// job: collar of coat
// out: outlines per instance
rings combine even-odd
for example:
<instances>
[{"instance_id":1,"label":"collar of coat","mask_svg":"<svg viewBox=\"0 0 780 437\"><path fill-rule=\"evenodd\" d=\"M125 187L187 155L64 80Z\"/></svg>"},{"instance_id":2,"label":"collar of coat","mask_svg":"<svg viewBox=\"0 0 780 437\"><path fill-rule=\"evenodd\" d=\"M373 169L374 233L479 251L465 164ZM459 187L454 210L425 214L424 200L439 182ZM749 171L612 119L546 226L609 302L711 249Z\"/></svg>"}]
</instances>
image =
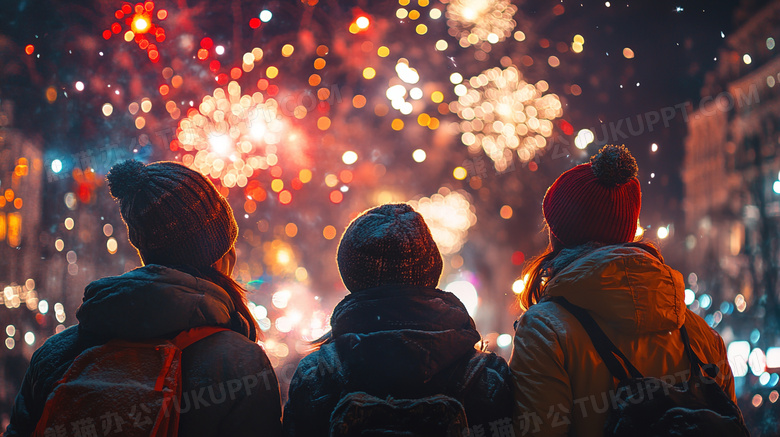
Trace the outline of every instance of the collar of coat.
<instances>
[{"instance_id":1,"label":"collar of coat","mask_svg":"<svg viewBox=\"0 0 780 437\"><path fill-rule=\"evenodd\" d=\"M545 290L545 295L565 297L571 303L586 309L602 320L625 332L640 333L676 330L685 322L684 283L682 274L641 248L628 246L613 245L597 249L574 261L551 279Z\"/></svg>"},{"instance_id":2,"label":"collar of coat","mask_svg":"<svg viewBox=\"0 0 780 437\"><path fill-rule=\"evenodd\" d=\"M349 333L365 334L374 332L403 329L429 331L441 331L451 329L463 329L476 331L475 325L462 302L452 293L439 290L407 285L389 285L355 292L345 297L335 308L331 320L334 336Z\"/></svg>"},{"instance_id":3,"label":"collar of coat","mask_svg":"<svg viewBox=\"0 0 780 437\"><path fill-rule=\"evenodd\" d=\"M331 319L333 341L338 349L341 359L349 364L351 377L360 386L362 381L376 388L380 386L389 391L413 383L423 383L464 357L474 353L476 343L481 341L473 320L460 300L454 294L440 290L409 286L387 286L365 290L350 294L337 305ZM381 381L377 381L377 375L382 375Z\"/></svg>"},{"instance_id":4,"label":"collar of coat","mask_svg":"<svg viewBox=\"0 0 780 437\"><path fill-rule=\"evenodd\" d=\"M86 288L82 304L76 313L80 331L98 338L116 338L134 341L153 338L163 338L197 326L217 326L232 327L238 325L235 307L226 291L212 282L197 278L181 271L158 265L151 264L136 269L119 276L102 278L89 284Z\"/></svg>"}]
</instances>

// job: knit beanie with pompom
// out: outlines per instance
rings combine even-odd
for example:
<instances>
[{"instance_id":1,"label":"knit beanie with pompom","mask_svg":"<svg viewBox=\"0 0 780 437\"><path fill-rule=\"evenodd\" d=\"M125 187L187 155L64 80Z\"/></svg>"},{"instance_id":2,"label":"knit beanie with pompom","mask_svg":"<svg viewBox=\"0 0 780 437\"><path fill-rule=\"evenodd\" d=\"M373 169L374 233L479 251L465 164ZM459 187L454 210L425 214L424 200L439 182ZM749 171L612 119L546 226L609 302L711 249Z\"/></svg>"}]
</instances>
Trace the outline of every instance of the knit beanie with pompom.
<instances>
[{"instance_id":1,"label":"knit beanie with pompom","mask_svg":"<svg viewBox=\"0 0 780 437\"><path fill-rule=\"evenodd\" d=\"M227 201L217 190L213 183L201 174L181 164L174 162L157 162L146 165L134 160L128 160L113 166L107 176L110 193L120 204L121 215L127 226L129 239L138 252L145 264L161 264L171 266L185 266L204 267L212 265L233 247L238 235L238 228L231 208Z\"/></svg>"},{"instance_id":2,"label":"knit beanie with pompom","mask_svg":"<svg viewBox=\"0 0 780 437\"><path fill-rule=\"evenodd\" d=\"M354 292L386 285L415 285L428 288L436 288L443 268L442 257L427 225L422 216L407 204L385 204L366 211L352 221L343 235L339 244L337 258L338 267L344 284L350 292Z\"/></svg>"},{"instance_id":3,"label":"knit beanie with pompom","mask_svg":"<svg viewBox=\"0 0 780 437\"><path fill-rule=\"evenodd\" d=\"M641 189L637 176L638 170L636 162L626 146L606 145L586 163L577 166L565 172L548 188L543 201L543 215L552 235L567 247L573 247L589 242L597 242L605 244L619 244L633 241L636 235L641 205Z\"/></svg>"}]
</instances>

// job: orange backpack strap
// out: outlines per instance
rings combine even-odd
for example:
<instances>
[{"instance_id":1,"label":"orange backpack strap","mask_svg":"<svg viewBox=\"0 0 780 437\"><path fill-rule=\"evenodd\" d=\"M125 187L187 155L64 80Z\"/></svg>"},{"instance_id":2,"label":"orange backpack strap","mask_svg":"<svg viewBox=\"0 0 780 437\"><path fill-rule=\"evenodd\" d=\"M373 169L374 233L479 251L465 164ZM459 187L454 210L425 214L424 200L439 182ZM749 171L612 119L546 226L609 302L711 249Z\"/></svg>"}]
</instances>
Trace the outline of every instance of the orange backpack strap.
<instances>
[{"instance_id":1,"label":"orange backpack strap","mask_svg":"<svg viewBox=\"0 0 780 437\"><path fill-rule=\"evenodd\" d=\"M171 342L177 347L182 350L202 339L221 331L230 331L227 328L214 326L201 326L182 332L172 339Z\"/></svg>"}]
</instances>

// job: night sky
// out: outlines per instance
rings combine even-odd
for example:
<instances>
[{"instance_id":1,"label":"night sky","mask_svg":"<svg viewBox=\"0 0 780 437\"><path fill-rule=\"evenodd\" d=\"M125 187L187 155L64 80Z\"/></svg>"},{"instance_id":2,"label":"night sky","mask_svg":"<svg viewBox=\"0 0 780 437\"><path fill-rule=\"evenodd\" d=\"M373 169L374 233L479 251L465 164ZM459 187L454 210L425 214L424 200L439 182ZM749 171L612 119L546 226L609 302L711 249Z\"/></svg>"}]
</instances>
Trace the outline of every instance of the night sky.
<instances>
[{"instance_id":1,"label":"night sky","mask_svg":"<svg viewBox=\"0 0 780 437\"><path fill-rule=\"evenodd\" d=\"M650 227L682 222L680 205L683 192L680 175L686 130L680 105L667 129L659 122L652 131L636 128L636 117L663 108L698 100L704 74L715 66L718 48L722 47L727 34L766 1L663 1L631 2L561 1L565 11L559 15L550 11L559 2L529 1L519 3L518 29L525 29L529 37L523 49L534 57L536 63L525 70L531 80L544 79L551 83L552 91L566 97L563 118L572 124L575 134L579 129L592 128L597 139L603 139L602 122L612 142L624 142L632 151L639 161L645 205L642 217ZM55 5L45 0L26 0L0 4L0 34L6 35L20 47L31 41L38 41L40 51L53 60L35 66L37 77L13 71L2 84L3 94L13 98L22 106L20 112L37 112L50 117L34 81L42 83L56 76L71 76L78 67L55 49L59 38L75 38L99 21L99 7L91 7L81 2L59 2ZM233 31L225 14L217 10L209 11L208 2L189 2L194 11L210 19L198 22L214 37L229 37ZM393 11L392 2L321 2L316 6L325 17L330 13L343 13L357 7L363 10L380 12ZM592 145L584 154L568 145L573 157L565 159L540 158L549 170L539 174L547 185L565 168L580 162L595 151ZM285 2L270 2L282 11L276 14L288 25L265 29L266 38L289 31L301 24L301 8ZM586 40L583 53L557 53L556 42L570 43L574 34L581 34ZM622 130L629 138L612 135L609 124L622 122ZM562 62L558 68L550 68L545 61L547 55L558 55ZM581 87L581 95L572 96L568 89L573 83ZM640 134L632 136L626 123L627 117ZM631 60L623 56L624 47L633 50L635 56ZM31 130L37 129L26 117L21 123ZM78 151L77 140L62 145ZM73 128L71 135L95 128ZM94 2L94 6L106 7L112 2ZM658 152L651 153L652 143L658 143ZM546 49L539 41L549 41Z\"/></svg>"},{"instance_id":2,"label":"night sky","mask_svg":"<svg viewBox=\"0 0 780 437\"><path fill-rule=\"evenodd\" d=\"M595 127L596 139L602 139L601 123L606 123L611 138L615 138L608 125L630 117L635 132L640 131L640 135L632 136L626 123L622 123L622 130L629 138L623 140L638 160L643 192L643 224L655 227L674 222L681 232L683 213L681 205L683 189L680 173L682 169L686 128L682 109L679 105L667 129L660 121L650 132L645 121L644 129L638 129L636 119L639 114L646 122L646 112L691 102L696 109L705 73L715 68L718 49L725 45L725 37L748 16L767 2L709 1L669 1L611 2L608 8L604 2L564 2L567 6L566 13L540 33L564 39L573 32L585 36L585 57L575 67L577 73L575 81L582 86L582 95L569 99L568 115L577 130L581 127ZM635 57L627 60L621 53L625 47L632 48ZM534 9L527 5L522 8L532 16ZM669 248L672 258L682 253ZM651 152L652 143L658 144L658 152ZM678 234L680 244L685 236Z\"/></svg>"},{"instance_id":3,"label":"night sky","mask_svg":"<svg viewBox=\"0 0 780 437\"><path fill-rule=\"evenodd\" d=\"M351 146L363 158L351 168L352 189L334 209L329 185L301 191L290 209L262 206L247 212L242 228L251 229L257 220L283 224L314 225L310 235L321 239L324 224L340 230L356 212L376 203L375 191L395 187L399 201L434 193L442 186L467 191L478 221L461 256L478 273L483 285L511 301L510 285L519 272L519 265L546 245L540 212L543 193L561 172L584 161L598 150L598 141L625 143L638 159L643 192L642 225L653 239L659 226L673 225L675 231L663 246L670 263L684 263L681 171L686 130L682 108L687 101L697 106L705 73L713 69L726 36L765 2L710 1L576 2L527 1L517 4L515 31L525 32L521 43L511 36L480 58L474 47L460 47L447 32L446 18L427 18L431 8L445 9L439 2L367 2L322 1L311 7L297 2L234 2L230 5L205 1L158 2L157 7L171 9L170 17L160 22L169 37L159 44L162 62L151 62L134 42L124 42L120 33L106 40L100 34L112 26L114 11L124 3L101 0L82 2L32 0L0 4L0 34L9 38L0 49L0 96L16 101L15 127L44 139L44 161L48 167L56 159L109 148L108 158L94 168L99 178L116 160L134 157L145 161L182 158L168 145L187 107L215 89L208 61L221 59L223 73L253 47L264 47L264 65L279 65L283 74L274 80L291 92L310 87L314 47L325 43L332 49L321 75L322 85L337 86L345 99L332 107L326 136L308 118L294 122L308 138L308 144L284 144L295 172L308 164L318 179L346 168L339 158ZM398 133L389 122L396 112L384 117L368 108L387 107L384 85L398 79L386 61L408 57L423 79L445 92L443 104L422 109L453 125L459 118L440 106L457 99L447 78L455 71L468 78L510 60L531 84L544 79L564 105L546 151L529 164L519 164L513 174L454 180L452 169L469 161L486 160L482 154L470 154L456 136L419 128L414 118L421 109L404 118L407 127ZM58 205L68 191L85 192L97 215L118 222L118 213L100 184L62 181L48 185L43 198ZM300 251L304 264L334 290L342 288L331 259L311 259L319 251L333 252L336 242L331 239ZM200 62L193 56L204 36L225 47L225 54ZM165 98L158 93L159 83L171 83L163 67L170 65L185 83ZM343 29L361 13L373 18L366 34L351 35ZM591 128L597 141L582 151L573 146L576 133ZM132 107L151 96L153 108L140 128ZM664 108L675 108L668 127L659 122L650 130L645 121ZM246 24L264 9L273 11L273 18L258 29ZM395 18L400 5L424 13L418 21ZM134 252L120 243L121 267L132 267ZM367 65L375 66L382 79L364 81L359 72ZM426 150L423 173L410 158L415 147ZM46 219L53 230L69 213L55 209ZM260 68L240 80L244 89L252 89ZM370 100L365 108L352 107L352 96L363 94ZM293 57L284 57L279 50L287 42L299 47ZM392 47L390 58L375 57L380 43ZM450 42L446 52L432 51L437 38ZM431 26L426 35L416 35L413 29L421 21ZM272 180L260 171L260 182L267 192ZM581 54L573 51L573 40L584 38ZM174 116L164 109L172 102L182 110ZM510 217L498 217L503 206L512 206ZM56 101L46 101L47 88L57 92ZM110 116L101 111L109 101L114 108ZM88 84L83 92L74 88L78 80ZM33 54L23 53L28 44L34 45Z\"/></svg>"},{"instance_id":4,"label":"night sky","mask_svg":"<svg viewBox=\"0 0 780 437\"><path fill-rule=\"evenodd\" d=\"M291 89L305 87L311 65L309 59L280 57L278 48L287 41L303 46L327 43L334 50L322 75L323 82L339 86L347 98L362 92L381 106L385 90L359 76L362 64L382 61L365 55L365 43L388 44L394 51L389 60L408 55L423 77L446 89L445 103L456 99L446 78L456 70L468 78L511 58L531 84L544 79L565 105L547 150L530 166L521 165L515 175L453 181L453 169L466 160L483 158L469 154L455 136L434 135L420 131L409 116L402 137L389 128L390 123L368 111L333 107L331 136L310 140L308 159L322 172L342 169L340 144L353 145L362 155L387 168L387 174L369 182L354 179L355 188L380 189L381 183L401 188L404 196L428 195L443 186L469 191L480 224L463 255L485 272L487 284L498 290L507 290L507 278L518 273L517 261L537 253L545 244L539 207L544 191L562 171L584 161L598 149L595 143L580 152L573 144L577 131L590 128L598 140L627 144L638 160L643 192L642 224L653 238L658 227L674 224L676 232L664 245L672 263L684 261L681 170L686 130L682 108L686 101L697 105L704 74L713 69L726 37L765 1L712 1L574 2L528 1L517 4L516 29L526 33L522 43L510 38L494 46L490 55L476 60L474 47L460 48L448 34L444 19L420 18L431 26L424 37L410 31L417 22L393 17L401 2L349 2L323 1L309 7L298 2L234 2L232 7L206 1L157 2L173 12L163 23L170 33L167 41L159 43L163 62L152 64L134 44L121 41L121 33L106 41L99 35L112 24L114 10L123 3L106 1L74 2L31 0L0 4L0 34L9 38L0 49L0 98L8 97L16 102L16 127L45 140L44 160L48 165L59 156L118 145L118 153L94 171L102 175L114 161L134 156L145 161L182 158L169 150L170 135L178 124L163 109L166 101L157 94L162 67L169 64L184 77L184 85L175 92L177 103L196 102L213 89L213 74L194 58L194 48L181 48L206 36L226 46L221 72L253 46L265 47L267 62L278 62L286 72L276 80ZM302 197L299 211L280 213L285 219L333 224L338 230L354 214L344 202L342 211L323 211L318 202L324 197ZM157 97L143 129L125 108L149 95ZM363 12L374 18L367 34L351 37L342 27ZM651 130L646 125L649 115L665 108L676 110L667 128L660 122ZM445 57L426 55L418 43L423 40L429 51L438 37L451 42ZM426 172L417 172L410 157L415 146L427 150ZM258 29L246 25L263 8L274 11L272 20ZM59 199L71 187L61 184L46 191L45 199ZM259 209L257 214L268 220L280 220L274 209ZM118 218L110 202L103 202L99 214ZM350 208L361 210L374 201L351 199ZM85 92L74 91L74 84L89 79L101 85L88 84ZM497 217L502 204L515 208L512 217ZM582 53L572 52L572 40L584 38ZM55 102L46 102L47 86L60 93ZM106 102L113 102L114 110L110 117L100 113ZM458 121L445 107L441 121ZM329 271L327 282L338 288L338 278ZM22 48L34 43L34 54L25 55ZM495 259L484 261L483 252L495 252ZM421 10L444 7L435 1ZM151 143L132 143L145 135ZM105 200L105 192L93 191L96 196ZM490 274L494 266L504 273ZM553 55L561 65L551 65ZM64 219L55 213L52 221ZM435 115L436 107L425 109Z\"/></svg>"}]
</instances>

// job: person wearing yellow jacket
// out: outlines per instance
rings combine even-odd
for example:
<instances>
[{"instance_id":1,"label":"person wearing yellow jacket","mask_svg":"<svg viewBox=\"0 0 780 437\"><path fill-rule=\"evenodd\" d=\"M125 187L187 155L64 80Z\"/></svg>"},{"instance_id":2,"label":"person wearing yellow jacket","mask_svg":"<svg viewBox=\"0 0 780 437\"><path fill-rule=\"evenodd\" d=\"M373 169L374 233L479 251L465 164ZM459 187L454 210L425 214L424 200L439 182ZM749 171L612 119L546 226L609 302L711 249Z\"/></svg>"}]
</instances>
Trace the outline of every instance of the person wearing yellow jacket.
<instances>
[{"instance_id":1,"label":"person wearing yellow jacket","mask_svg":"<svg viewBox=\"0 0 780 437\"><path fill-rule=\"evenodd\" d=\"M616 381L607 369L584 328L573 315L549 298L559 296L588 311L608 337L644 376L655 377L672 384L686 380L692 367L686 355L679 328L685 324L692 349L702 361L717 365L719 372L715 380L729 397L735 402L734 378L728 363L723 339L700 317L687 309L684 301L684 280L680 273L664 263L663 257L652 244L635 240L641 203L641 193L636 162L625 146L604 146L590 161L564 172L548 189L543 202L543 213L550 237L548 249L524 268L525 288L521 294L521 304L526 310L517 321L510 367L514 382L514 417L515 435L564 436L602 436L609 411L615 400Z\"/></svg>"}]
</instances>

